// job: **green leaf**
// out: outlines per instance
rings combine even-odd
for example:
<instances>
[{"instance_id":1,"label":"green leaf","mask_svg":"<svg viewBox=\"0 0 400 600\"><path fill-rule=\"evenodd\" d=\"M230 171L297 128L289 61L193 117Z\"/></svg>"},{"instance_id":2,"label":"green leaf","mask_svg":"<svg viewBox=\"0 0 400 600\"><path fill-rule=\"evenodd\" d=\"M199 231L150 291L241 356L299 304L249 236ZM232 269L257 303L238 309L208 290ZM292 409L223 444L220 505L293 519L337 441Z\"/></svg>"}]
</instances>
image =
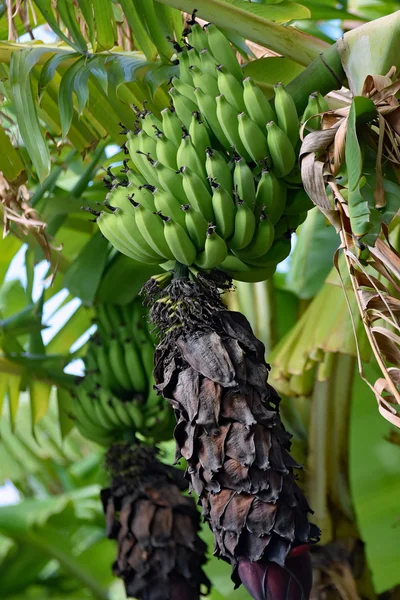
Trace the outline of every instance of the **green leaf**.
<instances>
[{"instance_id":1,"label":"green leaf","mask_svg":"<svg viewBox=\"0 0 400 600\"><path fill-rule=\"evenodd\" d=\"M9 415L10 423L13 430L16 421L16 417L18 410L19 402L19 398L22 380L21 376L14 375L10 377L9 376L7 393L8 397L8 403Z\"/></svg>"},{"instance_id":2,"label":"green leaf","mask_svg":"<svg viewBox=\"0 0 400 600\"><path fill-rule=\"evenodd\" d=\"M338 237L333 227L326 223L324 215L316 207L309 212L306 220L297 231L297 240L296 245L291 255L290 269L287 275L287 288L293 292L301 299L310 299L315 295L323 284L332 267L334 253L339 244Z\"/></svg>"},{"instance_id":3,"label":"green leaf","mask_svg":"<svg viewBox=\"0 0 400 600\"><path fill-rule=\"evenodd\" d=\"M287 1L272 5L265 5L252 3L241 0L202 0L198 5L198 17L214 23L219 27L232 30L244 38L260 44L300 64L306 66L310 63L322 52L328 47L326 43L305 34L289 26L279 24L295 18L309 18L310 14L308 9L298 4ZM194 7L192 0L158 0L161 2L190 13Z\"/></svg>"},{"instance_id":4,"label":"green leaf","mask_svg":"<svg viewBox=\"0 0 400 600\"><path fill-rule=\"evenodd\" d=\"M69 391L62 388L58 386L57 391L58 417L60 432L63 440L67 435L74 427L74 422L70 415L73 414L73 409L72 411L74 401Z\"/></svg>"},{"instance_id":5,"label":"green leaf","mask_svg":"<svg viewBox=\"0 0 400 600\"><path fill-rule=\"evenodd\" d=\"M356 101L355 97L352 102L349 114L346 135L346 163L348 175L348 183L349 191L354 191L358 185L362 174L363 159L357 133L357 106Z\"/></svg>"},{"instance_id":6,"label":"green leaf","mask_svg":"<svg viewBox=\"0 0 400 600\"><path fill-rule=\"evenodd\" d=\"M145 55L147 60L155 60L157 53L157 49L150 38L147 30L143 22L139 17L135 4L132 0L119 0L132 33L139 47Z\"/></svg>"},{"instance_id":7,"label":"green leaf","mask_svg":"<svg viewBox=\"0 0 400 600\"><path fill-rule=\"evenodd\" d=\"M78 297L86 304L91 304L96 294L97 289L99 285L109 252L109 245L107 240L102 236L100 232L96 233L85 246L77 258L66 272L64 282L65 287L74 295Z\"/></svg>"},{"instance_id":8,"label":"green leaf","mask_svg":"<svg viewBox=\"0 0 400 600\"><path fill-rule=\"evenodd\" d=\"M18 238L9 233L5 238L0 239L0 283L3 282L4 277L9 269L11 261L15 255L21 247L22 243Z\"/></svg>"},{"instance_id":9,"label":"green leaf","mask_svg":"<svg viewBox=\"0 0 400 600\"><path fill-rule=\"evenodd\" d=\"M108 50L114 46L116 38L116 32L115 21L112 7L112 3L108 0L91 0L93 8L94 17L96 32L96 38L99 50Z\"/></svg>"},{"instance_id":10,"label":"green leaf","mask_svg":"<svg viewBox=\"0 0 400 600\"><path fill-rule=\"evenodd\" d=\"M39 79L39 83L38 87L39 95L42 95L44 90L53 78L58 67L63 61L77 58L81 55L78 53L72 53L63 49L59 49L59 51L50 58L44 65L41 71Z\"/></svg>"},{"instance_id":11,"label":"green leaf","mask_svg":"<svg viewBox=\"0 0 400 600\"><path fill-rule=\"evenodd\" d=\"M281 82L286 85L296 77L300 73L304 70L304 67L290 59L282 57L268 57L255 60L248 63L243 70L246 77L251 76L267 96L272 98L274 95L274 89L273 87L276 83Z\"/></svg>"},{"instance_id":12,"label":"green leaf","mask_svg":"<svg viewBox=\"0 0 400 600\"><path fill-rule=\"evenodd\" d=\"M86 58L82 57L69 67L62 77L58 96L62 133L63 138L65 138L70 130L74 109L73 98L73 94L75 78ZM80 87L76 91L78 96L80 92Z\"/></svg>"},{"instance_id":13,"label":"green leaf","mask_svg":"<svg viewBox=\"0 0 400 600\"><path fill-rule=\"evenodd\" d=\"M11 57L10 72L10 80L19 129L22 138L38 175L40 182L44 180L50 172L50 156L48 144L46 142L41 128L39 124L36 99L33 96L33 89L30 74L32 69L42 55L46 52L46 48L42 48L23 50L14 52Z\"/></svg>"},{"instance_id":14,"label":"green leaf","mask_svg":"<svg viewBox=\"0 0 400 600\"><path fill-rule=\"evenodd\" d=\"M9 182L13 182L24 169L23 163L21 161L18 150L14 148L8 136L0 123L0 146L1 150L0 157L0 171L2 171L5 177Z\"/></svg>"},{"instance_id":15,"label":"green leaf","mask_svg":"<svg viewBox=\"0 0 400 600\"><path fill-rule=\"evenodd\" d=\"M67 37L59 26L57 19L53 12L51 4L51 0L35 0L35 4L41 12L44 18L54 32L65 42L76 50L81 53L86 51L86 43L80 31L76 16L73 11L71 0L65 0L57 3L57 8L60 13L62 19L67 27L71 27L70 32L73 39Z\"/></svg>"},{"instance_id":16,"label":"green leaf","mask_svg":"<svg viewBox=\"0 0 400 600\"><path fill-rule=\"evenodd\" d=\"M32 380L29 387L31 408L32 424L33 425L37 424L44 416L47 412L49 404L50 398L51 386L41 381Z\"/></svg>"}]
</instances>

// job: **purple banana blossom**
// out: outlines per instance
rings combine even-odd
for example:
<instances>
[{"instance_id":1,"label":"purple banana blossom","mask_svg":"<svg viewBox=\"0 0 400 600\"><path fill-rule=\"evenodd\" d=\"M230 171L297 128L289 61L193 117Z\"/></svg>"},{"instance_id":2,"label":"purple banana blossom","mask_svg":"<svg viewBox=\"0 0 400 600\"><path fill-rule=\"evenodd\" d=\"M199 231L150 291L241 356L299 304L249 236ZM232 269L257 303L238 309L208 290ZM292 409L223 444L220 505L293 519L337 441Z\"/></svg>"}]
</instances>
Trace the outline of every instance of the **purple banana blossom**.
<instances>
[{"instance_id":1,"label":"purple banana blossom","mask_svg":"<svg viewBox=\"0 0 400 600\"><path fill-rule=\"evenodd\" d=\"M304 544L293 548L286 560L284 566L281 566L276 563L263 560L252 562L246 557L239 558L238 574L243 584L254 600L309 600L312 584L312 573L311 562L308 545Z\"/></svg>"}]
</instances>

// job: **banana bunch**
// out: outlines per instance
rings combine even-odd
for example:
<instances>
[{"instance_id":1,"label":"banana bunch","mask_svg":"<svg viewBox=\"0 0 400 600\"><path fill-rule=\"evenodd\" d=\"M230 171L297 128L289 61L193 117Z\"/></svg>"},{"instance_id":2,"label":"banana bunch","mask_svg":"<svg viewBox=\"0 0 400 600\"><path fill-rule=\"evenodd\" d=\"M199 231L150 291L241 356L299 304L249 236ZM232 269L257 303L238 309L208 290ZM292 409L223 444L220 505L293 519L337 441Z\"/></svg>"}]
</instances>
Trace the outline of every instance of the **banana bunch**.
<instances>
[{"instance_id":1,"label":"banana bunch","mask_svg":"<svg viewBox=\"0 0 400 600\"><path fill-rule=\"evenodd\" d=\"M147 326L147 312L138 298L131 305L121 306L109 304L99 306L97 312L97 331L91 338L88 351L85 357L85 377L77 387L75 395L74 415L78 429L86 437L106 447L118 440L131 439L138 433L144 437L155 437L159 440L168 439L172 435L173 415L169 406L153 389L154 382L152 373L155 343Z\"/></svg>"},{"instance_id":2,"label":"banana bunch","mask_svg":"<svg viewBox=\"0 0 400 600\"><path fill-rule=\"evenodd\" d=\"M212 23L203 29L193 18L182 47L174 41L179 72L172 79L170 88L171 106L162 110L160 119L149 111L136 109L137 128L128 132L124 148L127 154L127 179L122 182L113 176L106 182L110 190L101 212L93 211L102 233L121 253L148 264L162 264L168 270L177 261L195 270L221 269L238 281L262 281L273 274L278 263L287 257L291 248L291 234L305 217L312 204L301 188L295 150L299 142L299 119L293 99L280 82L276 84L273 107L251 77L244 78L234 50L222 32Z\"/></svg>"}]
</instances>

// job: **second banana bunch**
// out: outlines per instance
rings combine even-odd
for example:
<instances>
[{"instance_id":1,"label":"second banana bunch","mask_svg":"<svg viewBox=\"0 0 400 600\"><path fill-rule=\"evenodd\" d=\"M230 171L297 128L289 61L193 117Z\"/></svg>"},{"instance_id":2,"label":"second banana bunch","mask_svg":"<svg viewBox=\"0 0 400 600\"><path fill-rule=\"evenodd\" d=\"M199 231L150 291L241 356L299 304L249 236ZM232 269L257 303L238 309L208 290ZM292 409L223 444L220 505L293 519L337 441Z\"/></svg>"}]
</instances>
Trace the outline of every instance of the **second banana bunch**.
<instances>
[{"instance_id":1,"label":"second banana bunch","mask_svg":"<svg viewBox=\"0 0 400 600\"><path fill-rule=\"evenodd\" d=\"M291 246L291 234L305 218L312 204L301 186L295 150L299 143L300 118L293 100L282 84L276 84L273 107L251 77L243 78L242 69L227 38L215 25L211 24L203 28L193 19L182 46L174 42L179 73L172 78L170 91L171 105L161 112L161 120L145 109L137 112L137 128L128 132L124 147L129 157L125 165L126 179L122 181L114 176L106 182L110 190L101 212L94 211L98 225L106 238L122 253L144 263L161 264L168 270L177 261L195 270L221 269L236 280L257 281L266 279L274 273L277 265L288 256ZM302 120L324 110L324 100L319 94L313 94Z\"/></svg>"},{"instance_id":2,"label":"second banana bunch","mask_svg":"<svg viewBox=\"0 0 400 600\"><path fill-rule=\"evenodd\" d=\"M162 440L171 438L174 419L173 413L169 405L153 390L153 360L155 343L147 326L147 310L142 305L139 298L127 306L102 305L97 308L97 331L90 340L88 351L84 359L85 365L85 377L78 385L75 392L74 415L77 427L85 437L102 445L107 446L117 441L132 440L138 432L142 438Z\"/></svg>"}]
</instances>

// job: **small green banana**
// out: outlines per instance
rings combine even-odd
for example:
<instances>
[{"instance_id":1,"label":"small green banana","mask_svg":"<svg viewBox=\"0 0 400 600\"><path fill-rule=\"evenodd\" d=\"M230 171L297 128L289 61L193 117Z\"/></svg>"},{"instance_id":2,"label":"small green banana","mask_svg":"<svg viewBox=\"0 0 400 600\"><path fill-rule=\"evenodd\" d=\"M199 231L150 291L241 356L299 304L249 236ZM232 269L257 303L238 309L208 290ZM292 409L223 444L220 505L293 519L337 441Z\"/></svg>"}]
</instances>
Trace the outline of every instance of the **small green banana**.
<instances>
[{"instance_id":1,"label":"small green banana","mask_svg":"<svg viewBox=\"0 0 400 600\"><path fill-rule=\"evenodd\" d=\"M199 111L195 111L192 116L191 123L189 129L189 134L192 142L201 160L205 160L206 156L206 150L210 145L210 140L208 132L208 127L205 122L201 120Z\"/></svg>"},{"instance_id":2,"label":"small green banana","mask_svg":"<svg viewBox=\"0 0 400 600\"><path fill-rule=\"evenodd\" d=\"M188 231L190 238L198 251L204 250L208 225L207 221L201 213L200 211L194 209L190 204L180 206L184 212L186 230Z\"/></svg>"},{"instance_id":3,"label":"small green banana","mask_svg":"<svg viewBox=\"0 0 400 600\"><path fill-rule=\"evenodd\" d=\"M253 266L262 267L266 267L275 266L287 258L290 253L291 247L291 239L284 236L274 241L271 247L266 254L258 258L252 259L248 259L247 262Z\"/></svg>"},{"instance_id":4,"label":"small green banana","mask_svg":"<svg viewBox=\"0 0 400 600\"><path fill-rule=\"evenodd\" d=\"M223 95L219 95L216 99L217 107L217 112L216 112L218 120L224 132L225 136L229 141L229 146L225 148L230 149L232 145L239 154L249 161L251 161L251 158L244 145L239 134L238 127L238 118L237 111L229 103Z\"/></svg>"},{"instance_id":5,"label":"small green banana","mask_svg":"<svg viewBox=\"0 0 400 600\"><path fill-rule=\"evenodd\" d=\"M187 199L185 203L191 204L195 210L198 210L209 223L214 220L212 197L202 178L189 167L183 166L181 169L183 183L183 187Z\"/></svg>"},{"instance_id":6,"label":"small green banana","mask_svg":"<svg viewBox=\"0 0 400 600\"><path fill-rule=\"evenodd\" d=\"M172 100L177 116L187 129L189 128L192 114L197 108L196 104L189 99L178 92L176 88L171 88L168 92Z\"/></svg>"},{"instance_id":7,"label":"small green banana","mask_svg":"<svg viewBox=\"0 0 400 600\"><path fill-rule=\"evenodd\" d=\"M165 136L163 132L159 131L156 135L156 156L158 161L173 169L177 170L176 154L177 150L175 145Z\"/></svg>"},{"instance_id":8,"label":"small green banana","mask_svg":"<svg viewBox=\"0 0 400 600\"><path fill-rule=\"evenodd\" d=\"M266 253L271 247L273 243L275 234L274 227L271 221L268 217L265 212L261 213L260 221L252 240L248 246L241 250L236 250L237 256L246 262L249 258L251 259L258 258Z\"/></svg>"},{"instance_id":9,"label":"small green banana","mask_svg":"<svg viewBox=\"0 0 400 600\"><path fill-rule=\"evenodd\" d=\"M172 84L175 89L183 96L187 98L192 102L195 103L196 101L194 93L194 87L193 83L192 85L185 83L178 77L174 77L172 80Z\"/></svg>"},{"instance_id":10,"label":"small green banana","mask_svg":"<svg viewBox=\"0 0 400 600\"><path fill-rule=\"evenodd\" d=\"M255 182L253 172L245 160L241 156L236 156L234 159L233 184L238 193L239 197L243 199L250 207L254 211L256 200Z\"/></svg>"},{"instance_id":11,"label":"small green banana","mask_svg":"<svg viewBox=\"0 0 400 600\"><path fill-rule=\"evenodd\" d=\"M188 52L186 49L178 54L179 66L179 78L185 83L189 85L193 85L193 81L189 69L190 65L190 61Z\"/></svg>"},{"instance_id":12,"label":"small green banana","mask_svg":"<svg viewBox=\"0 0 400 600\"><path fill-rule=\"evenodd\" d=\"M170 193L161 189L156 188L154 192L154 198L157 211L162 213L162 215L168 217L172 218L175 222L179 223L185 229L185 217L181 209L181 203Z\"/></svg>"},{"instance_id":13,"label":"small green banana","mask_svg":"<svg viewBox=\"0 0 400 600\"><path fill-rule=\"evenodd\" d=\"M284 182L280 180L274 175L273 171L265 167L262 171L260 179L257 186L256 197L256 202L258 209L256 213L260 214L263 207L264 207L271 223L275 225L281 217L285 209L286 204L287 188Z\"/></svg>"},{"instance_id":14,"label":"small green banana","mask_svg":"<svg viewBox=\"0 0 400 600\"><path fill-rule=\"evenodd\" d=\"M206 31L208 39L209 48L218 64L224 64L229 72L233 74L241 82L243 78L243 73L241 67L238 62L234 51L225 35L212 23L207 26Z\"/></svg>"},{"instance_id":15,"label":"small green banana","mask_svg":"<svg viewBox=\"0 0 400 600\"><path fill-rule=\"evenodd\" d=\"M307 105L303 114L301 118L301 124L305 124L306 130L311 131L320 130L321 117L317 115L321 112L316 91L315 93L310 94Z\"/></svg>"},{"instance_id":16,"label":"small green banana","mask_svg":"<svg viewBox=\"0 0 400 600\"><path fill-rule=\"evenodd\" d=\"M156 187L160 187L172 194L175 197L182 203L188 202L183 187L182 179L179 173L157 161L153 166L155 170L159 182Z\"/></svg>"},{"instance_id":17,"label":"small green banana","mask_svg":"<svg viewBox=\"0 0 400 600\"><path fill-rule=\"evenodd\" d=\"M263 131L267 123L271 120L276 120L276 116L271 105L264 94L251 77L248 77L243 80L243 85L244 89L243 94L243 99L246 110L249 116L257 125Z\"/></svg>"},{"instance_id":18,"label":"small green banana","mask_svg":"<svg viewBox=\"0 0 400 600\"><path fill-rule=\"evenodd\" d=\"M209 94L214 97L220 93L217 81L213 76L206 72L202 71L202 69L196 66L190 66L194 87L196 88L200 88L205 94Z\"/></svg>"},{"instance_id":19,"label":"small green banana","mask_svg":"<svg viewBox=\"0 0 400 600\"><path fill-rule=\"evenodd\" d=\"M146 242L152 247L154 251L160 254L167 259L172 260L174 257L165 239L163 223L159 215L152 213L140 205L135 206L135 217L136 223Z\"/></svg>"},{"instance_id":20,"label":"small green banana","mask_svg":"<svg viewBox=\"0 0 400 600\"><path fill-rule=\"evenodd\" d=\"M195 262L197 252L196 248L186 231L180 225L167 217L164 221L165 238L170 248L175 259L182 264L189 266Z\"/></svg>"},{"instance_id":21,"label":"small green banana","mask_svg":"<svg viewBox=\"0 0 400 600\"><path fill-rule=\"evenodd\" d=\"M219 151L208 148L206 151L207 156L205 166L208 177L215 180L228 192L232 190L233 183L231 171L223 154Z\"/></svg>"},{"instance_id":22,"label":"small green banana","mask_svg":"<svg viewBox=\"0 0 400 600\"><path fill-rule=\"evenodd\" d=\"M176 113L169 108L166 108L161 111L162 121L162 129L165 135L170 141L174 143L176 150L179 146L182 138L182 133L181 122Z\"/></svg>"},{"instance_id":23,"label":"small green banana","mask_svg":"<svg viewBox=\"0 0 400 600\"><path fill-rule=\"evenodd\" d=\"M190 22L191 29L187 36L189 44L195 48L199 53L203 48L208 48L208 39L207 35L198 22Z\"/></svg>"},{"instance_id":24,"label":"small green banana","mask_svg":"<svg viewBox=\"0 0 400 600\"><path fill-rule=\"evenodd\" d=\"M235 109L239 113L245 111L245 106L243 98L243 87L242 82L237 79L227 68L225 65L220 64L216 67L217 71L217 90L214 95L222 94L226 99Z\"/></svg>"},{"instance_id":25,"label":"small green banana","mask_svg":"<svg viewBox=\"0 0 400 600\"><path fill-rule=\"evenodd\" d=\"M286 177L294 167L296 160L296 156L292 145L286 133L274 122L271 121L267 125L267 129L268 145L272 161L272 167L275 174L278 178Z\"/></svg>"},{"instance_id":26,"label":"small green banana","mask_svg":"<svg viewBox=\"0 0 400 600\"><path fill-rule=\"evenodd\" d=\"M178 149L176 157L179 170L184 166L189 167L192 172L196 173L199 177L204 179L206 178L205 163L205 155L203 161L198 154L196 149L192 142L190 135L186 134L182 139L181 144Z\"/></svg>"},{"instance_id":27,"label":"small green banana","mask_svg":"<svg viewBox=\"0 0 400 600\"><path fill-rule=\"evenodd\" d=\"M256 223L254 213L245 201L238 198L237 203L237 210L235 216L235 226L233 235L227 242L229 247L234 250L238 250L244 248L249 245L254 235Z\"/></svg>"},{"instance_id":28,"label":"small green banana","mask_svg":"<svg viewBox=\"0 0 400 600\"><path fill-rule=\"evenodd\" d=\"M127 391L132 388L131 380L125 364L124 348L119 339L115 336L110 339L109 356L110 364L114 374L119 384L120 388Z\"/></svg>"},{"instance_id":29,"label":"small green banana","mask_svg":"<svg viewBox=\"0 0 400 600\"><path fill-rule=\"evenodd\" d=\"M197 255L196 264L200 269L209 270L215 268L223 262L227 255L228 251L225 241L215 232L215 226L211 224L208 228L205 244L205 249Z\"/></svg>"},{"instance_id":30,"label":"small green banana","mask_svg":"<svg viewBox=\"0 0 400 600\"><path fill-rule=\"evenodd\" d=\"M274 86L275 94L275 99L274 104L277 117L277 122L279 126L287 135L294 148L299 138L299 118L297 112L296 106L292 97L280 82Z\"/></svg>"},{"instance_id":31,"label":"small green banana","mask_svg":"<svg viewBox=\"0 0 400 600\"><path fill-rule=\"evenodd\" d=\"M235 226L235 218L236 208L231 195L219 184L213 184L212 206L215 217L216 229L217 233L224 239L230 238L233 234Z\"/></svg>"},{"instance_id":32,"label":"small green banana","mask_svg":"<svg viewBox=\"0 0 400 600\"><path fill-rule=\"evenodd\" d=\"M140 355L134 339L130 337L126 337L123 344L123 350L126 369L130 379L130 388L136 392L145 392L147 389L147 378L143 368Z\"/></svg>"},{"instance_id":33,"label":"small green banana","mask_svg":"<svg viewBox=\"0 0 400 600\"><path fill-rule=\"evenodd\" d=\"M224 148L229 149L230 147L230 143L221 126L217 114L217 107L215 98L210 95L203 92L199 88L195 88L194 92L196 97L197 103L202 116L206 121L209 127L210 131L212 131L219 142Z\"/></svg>"},{"instance_id":34,"label":"small green banana","mask_svg":"<svg viewBox=\"0 0 400 600\"><path fill-rule=\"evenodd\" d=\"M266 135L246 113L243 112L238 115L238 132L241 140L249 156L251 156L252 160L257 163L269 158L269 153Z\"/></svg>"},{"instance_id":35,"label":"small green banana","mask_svg":"<svg viewBox=\"0 0 400 600\"><path fill-rule=\"evenodd\" d=\"M149 210L154 212L156 210L155 207L153 195L152 193L145 184L145 186L141 185L140 187L134 187L130 185L125 193L129 200L134 200Z\"/></svg>"},{"instance_id":36,"label":"small green banana","mask_svg":"<svg viewBox=\"0 0 400 600\"><path fill-rule=\"evenodd\" d=\"M195 66L199 68L201 68L201 63L199 53L196 48L193 47L188 50L189 64L189 70L191 66Z\"/></svg>"},{"instance_id":37,"label":"small green banana","mask_svg":"<svg viewBox=\"0 0 400 600\"><path fill-rule=\"evenodd\" d=\"M200 51L201 69L203 72L207 73L216 79L217 79L217 75L216 66L219 65L208 48L204 48Z\"/></svg>"},{"instance_id":38,"label":"small green banana","mask_svg":"<svg viewBox=\"0 0 400 600\"><path fill-rule=\"evenodd\" d=\"M160 120L150 111L146 111L144 115L141 119L141 125L143 129L151 138L155 138L155 131L162 129L162 124Z\"/></svg>"}]
</instances>

